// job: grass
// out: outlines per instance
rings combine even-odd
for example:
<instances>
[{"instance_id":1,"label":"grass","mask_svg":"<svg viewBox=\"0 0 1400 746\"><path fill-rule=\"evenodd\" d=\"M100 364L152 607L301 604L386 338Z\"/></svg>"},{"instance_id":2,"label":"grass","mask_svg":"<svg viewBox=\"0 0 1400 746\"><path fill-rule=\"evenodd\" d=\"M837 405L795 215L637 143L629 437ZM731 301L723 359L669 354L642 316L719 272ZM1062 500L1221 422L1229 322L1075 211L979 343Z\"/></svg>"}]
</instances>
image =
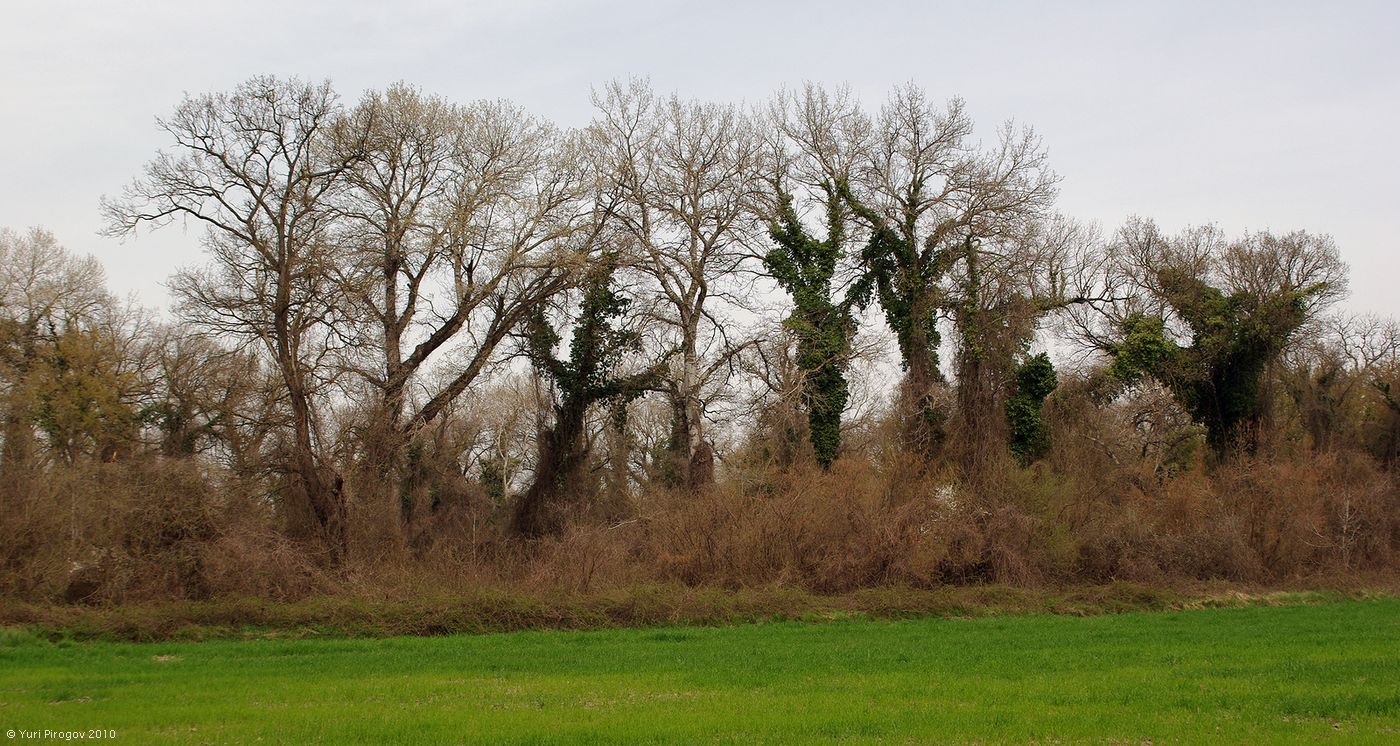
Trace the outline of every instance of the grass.
<instances>
[{"instance_id":1,"label":"grass","mask_svg":"<svg viewBox=\"0 0 1400 746\"><path fill-rule=\"evenodd\" d=\"M0 639L0 729L115 729L122 743L255 742L385 743L504 742L883 742L962 741L1253 742L1337 739L1379 743L1400 740L1400 599L1382 598L1085 617L1035 615L969 619L841 620L818 624L783 622L716 628L694 627L369 639L294 639L143 643L59 640L13 630Z\"/></svg>"},{"instance_id":2,"label":"grass","mask_svg":"<svg viewBox=\"0 0 1400 746\"><path fill-rule=\"evenodd\" d=\"M291 601L231 597L203 600L88 605L43 603L0 597L0 626L23 628L49 639L142 641L279 638L429 636L537 630L586 630L685 625L713 625L781 621L812 621L851 618L971 617L1038 614L1084 615L1222 606L1273 605L1388 594L1389 581L1376 590L1281 591L1223 585L1178 589L1117 582L1102 585L1032 588L992 585L950 586L928 589L877 587L840 595L822 595L782 586L739 589L669 585L632 586L587 592L536 594L485 589L465 594L390 599L331 594Z\"/></svg>"}]
</instances>

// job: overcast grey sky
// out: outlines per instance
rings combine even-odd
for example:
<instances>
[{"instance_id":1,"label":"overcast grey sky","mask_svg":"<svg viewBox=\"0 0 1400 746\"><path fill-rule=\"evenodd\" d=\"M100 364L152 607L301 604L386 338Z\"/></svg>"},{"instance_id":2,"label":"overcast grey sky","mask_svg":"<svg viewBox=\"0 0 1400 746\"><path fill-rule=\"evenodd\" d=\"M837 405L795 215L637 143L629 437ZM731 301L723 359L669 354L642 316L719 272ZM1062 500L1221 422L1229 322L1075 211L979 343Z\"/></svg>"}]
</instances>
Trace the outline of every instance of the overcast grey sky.
<instances>
[{"instance_id":1,"label":"overcast grey sky","mask_svg":"<svg viewBox=\"0 0 1400 746\"><path fill-rule=\"evenodd\" d=\"M456 100L506 97L565 126L582 125L590 116L589 87L623 75L648 75L657 89L693 97L758 102L784 83L847 83L874 106L896 82L914 81L938 98L961 94L986 137L1006 117L1030 124L1042 135L1062 182L1060 210L1114 229L1128 214L1151 216L1168 229L1212 220L1228 231L1301 228L1334 235L1352 268L1352 309L1400 315L1400 147L1400 2L1006 2L565 2L354 0L327 3L251 0L223 3L12 0L0 16L0 227L49 227L68 248L100 257L115 291L136 291L148 305L165 306L163 282L175 267L201 261L198 230L175 226L122 243L100 237L99 198L117 193L165 142L152 120L169 113L183 95L226 89L257 73L331 80L346 100L400 79Z\"/></svg>"}]
</instances>

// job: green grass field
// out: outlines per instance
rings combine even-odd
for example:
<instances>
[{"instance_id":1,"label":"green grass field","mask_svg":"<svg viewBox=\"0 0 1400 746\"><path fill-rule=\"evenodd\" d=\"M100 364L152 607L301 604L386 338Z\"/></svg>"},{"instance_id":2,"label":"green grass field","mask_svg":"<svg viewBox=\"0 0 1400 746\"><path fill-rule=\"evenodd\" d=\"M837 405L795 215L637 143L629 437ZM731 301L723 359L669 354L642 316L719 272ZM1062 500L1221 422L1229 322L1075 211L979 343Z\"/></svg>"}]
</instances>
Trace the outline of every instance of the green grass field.
<instances>
[{"instance_id":1,"label":"green grass field","mask_svg":"<svg viewBox=\"0 0 1400 746\"><path fill-rule=\"evenodd\" d=\"M1078 617L1036 616L974 619L761 624L731 627L523 633L427 638L267 640L159 643L49 642L15 631L0 638L0 731L113 729L123 743L321 742L430 743L471 742L872 742L979 741L1236 742L1337 740L1400 743L1400 599Z\"/></svg>"}]
</instances>

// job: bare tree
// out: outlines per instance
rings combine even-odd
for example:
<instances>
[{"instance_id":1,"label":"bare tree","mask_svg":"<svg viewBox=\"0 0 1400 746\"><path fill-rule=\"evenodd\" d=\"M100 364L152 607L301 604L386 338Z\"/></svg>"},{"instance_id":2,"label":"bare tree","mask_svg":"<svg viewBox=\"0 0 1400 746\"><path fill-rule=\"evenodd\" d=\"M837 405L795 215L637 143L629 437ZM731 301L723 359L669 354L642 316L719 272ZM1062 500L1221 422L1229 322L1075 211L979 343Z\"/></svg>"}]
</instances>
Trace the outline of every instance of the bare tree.
<instances>
[{"instance_id":1,"label":"bare tree","mask_svg":"<svg viewBox=\"0 0 1400 746\"><path fill-rule=\"evenodd\" d=\"M331 268L337 263L331 246L329 196L363 156L363 149L343 146L358 139L338 132L332 147L332 131L339 121L340 107L330 85L261 77L243 83L232 92L188 98L160 126L173 140L174 152L161 152L119 200L104 202L111 235L128 236L143 224L163 225L178 217L203 225L210 263L206 269L181 271L171 282L180 312L199 327L258 346L276 369L284 389L289 423L283 462L291 481L282 499L294 534L322 539L335 561L345 550L345 508L340 475L322 452L318 401L328 382L325 361L337 344L331 330L341 310Z\"/></svg>"},{"instance_id":2,"label":"bare tree","mask_svg":"<svg viewBox=\"0 0 1400 746\"><path fill-rule=\"evenodd\" d=\"M658 285L662 310L656 319L670 330L670 343L675 347L667 394L672 406L670 482L694 486L708 480L712 470L712 445L706 438L706 413L711 399L731 371L734 356L745 344L731 335L735 325L724 314L741 303L735 292L735 273L745 258L744 237L758 226L751 203L762 184L757 166L762 154L761 141L750 119L738 107L657 97L642 80L624 84L614 82L594 97L598 113L589 134L621 196L617 214L637 240L640 264Z\"/></svg>"},{"instance_id":3,"label":"bare tree","mask_svg":"<svg viewBox=\"0 0 1400 746\"><path fill-rule=\"evenodd\" d=\"M1284 351L1277 375L1293 404L1299 423L1315 450L1326 451L1341 446L1364 446L1354 438L1363 432L1363 400L1368 388L1375 390L1376 374L1387 360L1393 360L1400 351L1400 330L1393 320L1369 315L1327 314L1317 320L1294 344Z\"/></svg>"},{"instance_id":4,"label":"bare tree","mask_svg":"<svg viewBox=\"0 0 1400 746\"><path fill-rule=\"evenodd\" d=\"M351 356L351 367L379 393L374 422L364 435L374 476L392 491L403 444L466 391L491 361L499 345L537 305L564 287L570 278L572 239L584 229L583 217L595 206L584 199L589 185L573 144L550 126L505 103L480 103L461 108L400 85L366 96L339 131L355 138L343 146L348 154L361 147L364 153L348 172L336 206L341 216L336 233L350 254L339 275L350 304L370 323L348 332L359 355ZM422 374L450 352L452 372L433 381ZM419 507L406 490L399 499L406 528ZM411 385L420 388L416 400L407 396Z\"/></svg>"},{"instance_id":5,"label":"bare tree","mask_svg":"<svg viewBox=\"0 0 1400 746\"><path fill-rule=\"evenodd\" d=\"M1025 230L1026 223L1043 215L1054 198L1057 178L1046 166L1044 150L1032 131L1008 124L1000 128L995 146L984 150L971 141L973 126L960 99L952 99L941 109L933 107L922 90L909 86L896 89L874 123L873 134L866 142L847 145L861 150L857 174L843 189L854 210L872 232L863 257L876 283L877 297L897 338L906 374L902 405L907 443L916 450L930 454L942 438L944 414L935 410L934 388L942 379L938 358L938 321L950 306L946 275L959 262L976 261L972 246L1013 240Z\"/></svg>"},{"instance_id":6,"label":"bare tree","mask_svg":"<svg viewBox=\"0 0 1400 746\"><path fill-rule=\"evenodd\" d=\"M145 414L156 430L155 441L161 455L173 458L187 458L206 454L242 479L264 477L269 435L287 426L278 384L257 355L249 351L229 349L184 325L172 324L155 330L152 343L156 349L155 395Z\"/></svg>"}]
</instances>

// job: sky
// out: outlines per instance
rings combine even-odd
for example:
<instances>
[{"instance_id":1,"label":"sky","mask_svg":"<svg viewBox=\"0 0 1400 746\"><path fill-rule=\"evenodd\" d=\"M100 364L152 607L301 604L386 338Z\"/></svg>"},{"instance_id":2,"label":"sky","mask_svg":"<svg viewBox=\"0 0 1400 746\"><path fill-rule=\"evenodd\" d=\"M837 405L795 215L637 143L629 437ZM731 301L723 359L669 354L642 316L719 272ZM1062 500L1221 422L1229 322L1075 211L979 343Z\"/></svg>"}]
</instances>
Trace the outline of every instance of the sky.
<instances>
[{"instance_id":1,"label":"sky","mask_svg":"<svg viewBox=\"0 0 1400 746\"><path fill-rule=\"evenodd\" d=\"M113 290L160 309L168 303L163 283L177 267L201 263L200 230L175 225L123 241L101 236L100 198L117 194L167 142L154 123L187 95L223 91L258 73L331 81L348 104L365 92L401 80L456 101L507 98L563 126L583 126L591 116L590 89L616 78L647 76L657 90L695 98L760 103L783 85L847 84L875 109L894 85L913 81L938 99L961 95L985 139L1007 118L1035 127L1048 149L1052 168L1062 176L1058 210L1113 230L1132 214L1153 218L1167 230L1213 221L1230 234L1263 229L1331 233L1351 267L1351 311L1400 315L1400 73L1400 2L700 2L365 1L269 2L11 0L0 25L0 227L47 227L68 249L101 259Z\"/></svg>"}]
</instances>

